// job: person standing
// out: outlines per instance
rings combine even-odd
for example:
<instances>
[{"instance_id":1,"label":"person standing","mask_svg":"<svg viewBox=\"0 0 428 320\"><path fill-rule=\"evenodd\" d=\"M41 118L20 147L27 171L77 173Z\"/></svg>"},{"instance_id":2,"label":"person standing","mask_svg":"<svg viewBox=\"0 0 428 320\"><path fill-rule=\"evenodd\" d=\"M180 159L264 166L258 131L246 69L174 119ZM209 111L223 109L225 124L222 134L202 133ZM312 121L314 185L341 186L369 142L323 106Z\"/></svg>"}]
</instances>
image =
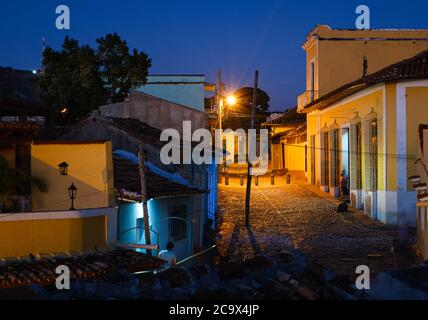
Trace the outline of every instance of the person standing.
<instances>
[{"instance_id":1,"label":"person standing","mask_svg":"<svg viewBox=\"0 0 428 320\"><path fill-rule=\"evenodd\" d=\"M207 219L207 221L205 225L204 224L203 235L203 246L206 250L214 245L215 245L215 232L212 226L214 221L211 219Z\"/></svg>"},{"instance_id":2,"label":"person standing","mask_svg":"<svg viewBox=\"0 0 428 320\"><path fill-rule=\"evenodd\" d=\"M173 251L174 245L172 242L168 242L168 243L166 246L166 250L163 250L159 253L158 258L165 261L170 267L175 265L177 262L176 254Z\"/></svg>"},{"instance_id":3,"label":"person standing","mask_svg":"<svg viewBox=\"0 0 428 320\"><path fill-rule=\"evenodd\" d=\"M346 198L348 194L348 184L347 177L345 173L346 172L342 172L341 174L340 183L340 191L341 189L342 198Z\"/></svg>"}]
</instances>

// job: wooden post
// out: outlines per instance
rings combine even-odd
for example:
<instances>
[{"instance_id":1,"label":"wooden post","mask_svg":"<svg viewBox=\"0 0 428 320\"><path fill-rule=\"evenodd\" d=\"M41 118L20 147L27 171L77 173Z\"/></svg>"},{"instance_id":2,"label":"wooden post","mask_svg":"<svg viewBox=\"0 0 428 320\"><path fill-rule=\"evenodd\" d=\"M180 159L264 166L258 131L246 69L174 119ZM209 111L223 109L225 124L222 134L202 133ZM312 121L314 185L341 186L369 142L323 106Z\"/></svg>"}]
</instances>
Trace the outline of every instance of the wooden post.
<instances>
[{"instance_id":1,"label":"wooden post","mask_svg":"<svg viewBox=\"0 0 428 320\"><path fill-rule=\"evenodd\" d=\"M141 187L141 199L143 207L144 219L145 241L147 246L151 245L150 233L149 220L149 216L147 202L147 191L145 178L146 170L145 164L145 160L144 156L142 152L142 146L140 145L137 151L139 160L139 167ZM152 251L148 248L146 251L148 256L152 256Z\"/></svg>"},{"instance_id":2,"label":"wooden post","mask_svg":"<svg viewBox=\"0 0 428 320\"><path fill-rule=\"evenodd\" d=\"M246 190L245 213L245 219L246 227L250 229L250 205L251 185L251 181L252 165L248 154L247 156L248 158L247 184ZM258 86L258 82L259 72L255 70L255 76L253 94L252 108L250 129L254 129L255 123L256 106L257 102L256 102Z\"/></svg>"}]
</instances>

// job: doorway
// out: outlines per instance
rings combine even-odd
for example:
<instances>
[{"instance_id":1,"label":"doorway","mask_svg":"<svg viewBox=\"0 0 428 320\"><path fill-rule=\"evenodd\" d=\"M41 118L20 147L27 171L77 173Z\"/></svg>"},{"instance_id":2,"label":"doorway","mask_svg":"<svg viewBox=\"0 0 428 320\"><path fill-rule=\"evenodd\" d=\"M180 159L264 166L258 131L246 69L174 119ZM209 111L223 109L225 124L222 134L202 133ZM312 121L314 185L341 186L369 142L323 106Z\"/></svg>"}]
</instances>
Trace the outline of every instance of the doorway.
<instances>
[{"instance_id":1,"label":"doorway","mask_svg":"<svg viewBox=\"0 0 428 320\"><path fill-rule=\"evenodd\" d=\"M349 133L349 128L342 128L341 143L342 144L341 149L341 156L342 160L341 167L341 173L344 173L349 179L350 173L350 150L349 146L350 142ZM349 189L349 184L348 187Z\"/></svg>"}]
</instances>

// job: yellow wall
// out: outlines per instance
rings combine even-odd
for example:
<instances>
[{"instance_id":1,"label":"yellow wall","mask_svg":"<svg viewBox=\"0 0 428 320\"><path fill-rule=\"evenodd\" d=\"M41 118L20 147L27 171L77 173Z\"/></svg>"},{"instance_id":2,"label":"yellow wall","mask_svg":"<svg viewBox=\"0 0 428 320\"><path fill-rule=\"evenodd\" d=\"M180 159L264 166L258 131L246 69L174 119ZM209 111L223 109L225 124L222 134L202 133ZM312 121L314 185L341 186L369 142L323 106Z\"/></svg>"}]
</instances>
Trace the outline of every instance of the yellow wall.
<instances>
[{"instance_id":1,"label":"yellow wall","mask_svg":"<svg viewBox=\"0 0 428 320\"><path fill-rule=\"evenodd\" d=\"M312 176L315 174L311 170L312 153L311 149L315 149L315 165L316 169L315 180L315 184L318 185L320 184L319 176L317 172L320 169L317 169L317 163L318 159L317 157L319 145L318 134L318 111L313 112L307 115L307 132L308 154L308 181L312 181ZM315 145L311 145L311 136L315 134Z\"/></svg>"},{"instance_id":2,"label":"yellow wall","mask_svg":"<svg viewBox=\"0 0 428 320\"><path fill-rule=\"evenodd\" d=\"M97 208L113 206L114 200L113 171L112 156L112 149L110 141L105 143L83 144L36 144L32 146L32 177L41 178L46 184L48 189L46 193L42 193L34 185L32 189L32 205L33 211L44 211L67 210L71 207L67 189L73 182L77 189L77 197L74 205L76 209ZM69 164L67 176L61 176L59 172L58 165L64 161Z\"/></svg>"},{"instance_id":3,"label":"yellow wall","mask_svg":"<svg viewBox=\"0 0 428 320\"><path fill-rule=\"evenodd\" d=\"M319 54L318 49L318 43L314 42L311 46L306 49L306 61L307 71L306 84L307 90L311 90L311 71L310 66L311 62L314 62L314 84L313 89L318 92L320 84L318 80L319 80L319 63L318 58Z\"/></svg>"},{"instance_id":4,"label":"yellow wall","mask_svg":"<svg viewBox=\"0 0 428 320\"><path fill-rule=\"evenodd\" d=\"M417 174L416 166L414 163L417 153L417 148L420 148L418 144L419 138L418 128L420 124L428 124L428 87L407 87L406 116L406 123L407 133L406 137L407 153L409 158L407 162L408 176L412 176ZM408 189L412 190L412 184L408 182Z\"/></svg>"},{"instance_id":5,"label":"yellow wall","mask_svg":"<svg viewBox=\"0 0 428 320\"><path fill-rule=\"evenodd\" d=\"M305 147L306 143L295 143L297 144L285 145L286 167L289 171L300 171L304 172L305 170Z\"/></svg>"},{"instance_id":6,"label":"yellow wall","mask_svg":"<svg viewBox=\"0 0 428 320\"><path fill-rule=\"evenodd\" d=\"M100 247L106 244L106 217L104 216L95 217L72 219L42 220L8 221L0 221L0 258L8 257L25 256L31 253L35 254L40 253L53 253L90 250L96 246Z\"/></svg>"},{"instance_id":7,"label":"yellow wall","mask_svg":"<svg viewBox=\"0 0 428 320\"><path fill-rule=\"evenodd\" d=\"M386 87L386 127L386 151L387 155L397 155L397 141L396 137L397 133L397 121L396 114L397 116L396 103L396 84L395 83L391 84L387 84ZM397 190L397 161L396 157L392 156L387 156L386 161L387 183L387 190Z\"/></svg>"},{"instance_id":8,"label":"yellow wall","mask_svg":"<svg viewBox=\"0 0 428 320\"><path fill-rule=\"evenodd\" d=\"M383 139L383 127L382 123L383 109L383 87L379 87L377 90L359 98L345 102L339 103L333 108L323 109L320 113L320 128L326 127L329 128L337 125L339 128L350 125L351 120L355 118L357 112L362 124L362 132L364 132L364 118L373 110L377 114L378 124L378 148L379 152L378 161L378 186L380 190L384 190L384 170ZM317 144L319 143L318 120L317 111L308 114L308 122L307 137L309 145L311 135L315 135ZM318 164L320 153L319 146L316 144L316 181L318 185L321 179L320 174L320 168ZM308 172L309 170L308 180L311 181L311 171L310 149L308 149ZM362 139L362 154L368 151L364 144L364 139ZM362 175L363 186L364 188L364 169ZM364 167L364 155L362 158L362 166ZM340 143L338 148L341 148Z\"/></svg>"},{"instance_id":9,"label":"yellow wall","mask_svg":"<svg viewBox=\"0 0 428 320\"><path fill-rule=\"evenodd\" d=\"M413 56L420 52L428 49L428 30L369 30L365 31L353 30L332 30L325 26L319 26L315 31L323 40L318 40L313 37L304 45L307 56L307 90L310 90L310 62L315 56L316 68L315 77L318 78L315 82L315 90L318 89L321 96L339 87L362 77L363 73L363 57L366 56L368 61L368 73L370 74L394 63ZM396 39L394 40L378 40L381 38ZM419 39L417 40L403 40L401 39ZM335 40L325 40L333 37ZM360 39L358 40L344 40L346 39ZM343 40L337 40L339 38Z\"/></svg>"}]
</instances>

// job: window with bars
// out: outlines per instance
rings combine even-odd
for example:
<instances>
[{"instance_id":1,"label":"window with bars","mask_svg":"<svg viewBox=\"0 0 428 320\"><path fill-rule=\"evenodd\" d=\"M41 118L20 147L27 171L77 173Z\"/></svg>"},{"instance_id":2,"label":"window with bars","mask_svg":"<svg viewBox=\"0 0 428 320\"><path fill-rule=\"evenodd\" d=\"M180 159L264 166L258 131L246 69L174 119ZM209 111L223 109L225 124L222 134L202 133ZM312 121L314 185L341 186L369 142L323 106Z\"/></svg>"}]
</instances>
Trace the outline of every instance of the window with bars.
<instances>
[{"instance_id":1,"label":"window with bars","mask_svg":"<svg viewBox=\"0 0 428 320\"><path fill-rule=\"evenodd\" d=\"M321 148L320 152L321 156L321 185L324 186L328 186L329 184L329 133L327 132L322 132L320 138L321 136Z\"/></svg>"},{"instance_id":2,"label":"window with bars","mask_svg":"<svg viewBox=\"0 0 428 320\"><path fill-rule=\"evenodd\" d=\"M353 190L358 190L362 188L362 175L361 170L362 166L361 151L361 123L359 122L351 125L350 130L350 188Z\"/></svg>"},{"instance_id":3,"label":"window with bars","mask_svg":"<svg viewBox=\"0 0 428 320\"><path fill-rule=\"evenodd\" d=\"M376 118L372 118L365 121L365 182L367 191L377 191L378 167L378 160L377 162L378 154L378 123Z\"/></svg>"},{"instance_id":4,"label":"window with bars","mask_svg":"<svg viewBox=\"0 0 428 320\"><path fill-rule=\"evenodd\" d=\"M311 181L314 186L316 183L316 174L315 170L316 166L316 161L315 154L316 156L315 142L316 138L315 135L312 135L311 138Z\"/></svg>"},{"instance_id":5,"label":"window with bars","mask_svg":"<svg viewBox=\"0 0 428 320\"><path fill-rule=\"evenodd\" d=\"M339 160L339 143L338 139L339 131L338 129L335 129L330 131L330 142L329 147L330 145L329 155L330 159L329 160L330 168L329 173L330 185L333 186L339 186L339 167L340 169Z\"/></svg>"}]
</instances>

